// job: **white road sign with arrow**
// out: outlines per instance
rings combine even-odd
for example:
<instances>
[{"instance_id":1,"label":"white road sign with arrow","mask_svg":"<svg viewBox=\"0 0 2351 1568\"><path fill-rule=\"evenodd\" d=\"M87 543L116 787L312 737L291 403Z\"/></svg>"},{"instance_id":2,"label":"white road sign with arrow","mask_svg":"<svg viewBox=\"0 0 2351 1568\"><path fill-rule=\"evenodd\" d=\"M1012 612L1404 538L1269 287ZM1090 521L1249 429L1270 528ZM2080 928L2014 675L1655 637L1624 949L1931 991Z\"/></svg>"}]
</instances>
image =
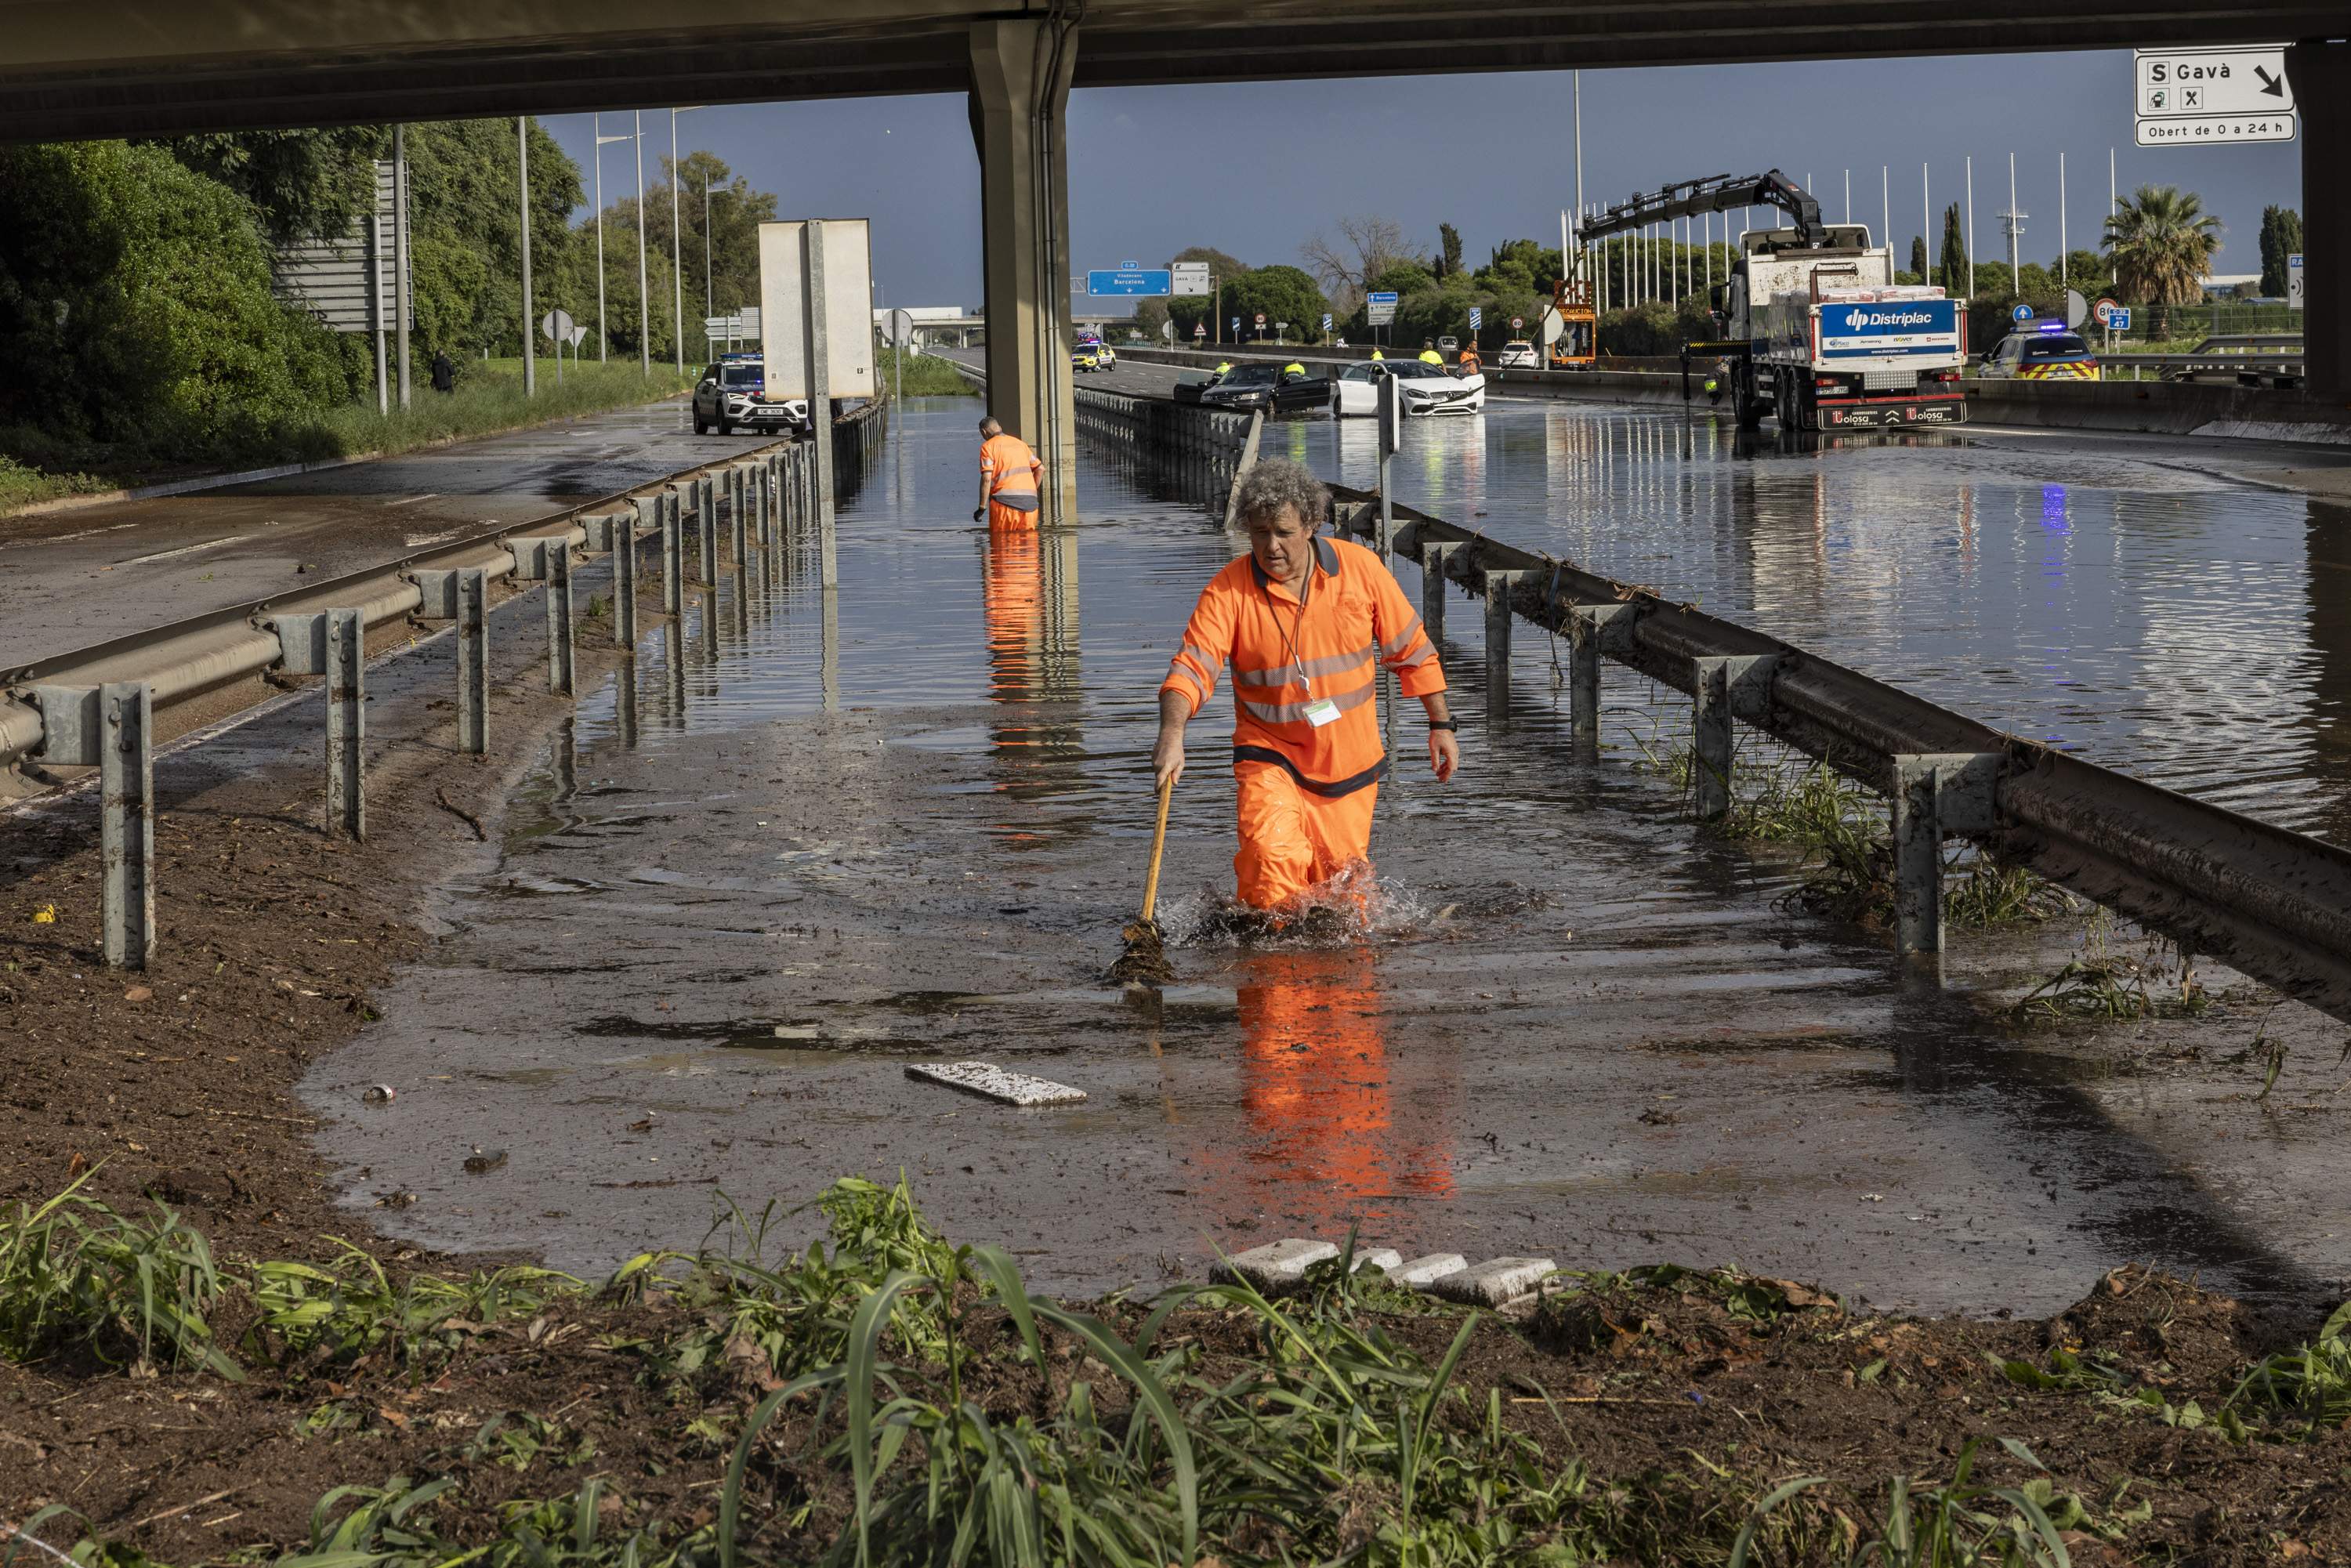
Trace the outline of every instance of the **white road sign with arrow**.
<instances>
[{"instance_id":1,"label":"white road sign with arrow","mask_svg":"<svg viewBox=\"0 0 2351 1568\"><path fill-rule=\"evenodd\" d=\"M2137 144L2143 146L2208 145L2295 140L2299 122L2292 89L2285 77L2283 45L2140 50L2135 52L2135 121Z\"/></svg>"}]
</instances>

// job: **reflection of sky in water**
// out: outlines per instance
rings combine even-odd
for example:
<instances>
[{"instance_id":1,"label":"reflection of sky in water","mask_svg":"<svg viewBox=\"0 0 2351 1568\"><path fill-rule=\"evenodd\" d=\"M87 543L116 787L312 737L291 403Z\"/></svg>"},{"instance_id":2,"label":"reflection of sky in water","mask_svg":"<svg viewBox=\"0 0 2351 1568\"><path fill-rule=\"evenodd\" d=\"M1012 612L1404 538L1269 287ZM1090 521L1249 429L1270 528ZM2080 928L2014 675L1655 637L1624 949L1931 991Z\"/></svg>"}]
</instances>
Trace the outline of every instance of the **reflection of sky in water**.
<instances>
[{"instance_id":1,"label":"reflection of sky in water","mask_svg":"<svg viewBox=\"0 0 2351 1568\"><path fill-rule=\"evenodd\" d=\"M1399 497L1462 524L1696 602L2014 732L2305 831L2345 831L2346 747L2338 731L2343 659L2311 577L2314 505L2299 496L2234 485L2109 450L2016 443L1983 446L1949 435L1740 452L1728 425L1665 411L1497 401L1478 419L1414 422L1394 467ZM1368 487L1377 470L1370 421L1353 421L1339 432L1341 477ZM1270 444L1332 471L1330 425L1278 424Z\"/></svg>"}]
</instances>

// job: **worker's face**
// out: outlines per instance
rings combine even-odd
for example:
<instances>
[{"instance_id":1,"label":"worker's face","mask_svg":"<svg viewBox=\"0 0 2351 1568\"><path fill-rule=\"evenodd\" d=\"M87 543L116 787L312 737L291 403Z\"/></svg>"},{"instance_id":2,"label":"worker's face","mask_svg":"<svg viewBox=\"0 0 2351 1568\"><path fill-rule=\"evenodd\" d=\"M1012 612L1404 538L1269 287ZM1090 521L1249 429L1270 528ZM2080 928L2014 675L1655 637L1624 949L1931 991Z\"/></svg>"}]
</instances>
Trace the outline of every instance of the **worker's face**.
<instances>
[{"instance_id":1,"label":"worker's face","mask_svg":"<svg viewBox=\"0 0 2351 1568\"><path fill-rule=\"evenodd\" d=\"M1294 507L1285 505L1270 517L1247 519L1252 554L1258 565L1270 577L1288 583L1301 577L1311 559L1313 528L1302 520Z\"/></svg>"}]
</instances>

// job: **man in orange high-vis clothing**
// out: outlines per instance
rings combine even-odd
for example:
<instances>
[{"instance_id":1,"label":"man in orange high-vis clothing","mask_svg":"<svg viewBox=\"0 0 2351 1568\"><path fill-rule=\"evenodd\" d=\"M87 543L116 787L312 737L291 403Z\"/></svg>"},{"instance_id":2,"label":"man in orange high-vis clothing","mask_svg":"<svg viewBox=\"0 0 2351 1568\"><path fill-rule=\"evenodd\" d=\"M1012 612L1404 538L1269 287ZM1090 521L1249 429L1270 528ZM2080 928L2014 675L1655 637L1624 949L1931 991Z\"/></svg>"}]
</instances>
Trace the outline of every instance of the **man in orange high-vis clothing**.
<instances>
[{"instance_id":1,"label":"man in orange high-vis clothing","mask_svg":"<svg viewBox=\"0 0 2351 1568\"><path fill-rule=\"evenodd\" d=\"M973 515L975 523L985 517L992 528L1033 528L1037 526L1042 473L1041 462L1020 438L1005 433L997 419L988 416L980 422L980 504Z\"/></svg>"},{"instance_id":2,"label":"man in orange high-vis clothing","mask_svg":"<svg viewBox=\"0 0 2351 1568\"><path fill-rule=\"evenodd\" d=\"M1374 550L1316 534L1329 507L1328 492L1301 464L1266 458L1242 480L1237 507L1249 534L1250 550L1217 574L1202 592L1159 694L1160 723L1153 766L1158 781L1170 783L1185 770L1184 729L1214 692L1220 669L1231 664L1236 707L1234 750L1239 847L1234 862L1240 901L1257 909L1273 909L1366 857L1377 785L1388 768L1375 700L1379 664L1395 672L1404 695L1419 699L1427 714L1429 761L1440 783L1459 765L1458 739L1436 651L1394 576Z\"/></svg>"}]
</instances>

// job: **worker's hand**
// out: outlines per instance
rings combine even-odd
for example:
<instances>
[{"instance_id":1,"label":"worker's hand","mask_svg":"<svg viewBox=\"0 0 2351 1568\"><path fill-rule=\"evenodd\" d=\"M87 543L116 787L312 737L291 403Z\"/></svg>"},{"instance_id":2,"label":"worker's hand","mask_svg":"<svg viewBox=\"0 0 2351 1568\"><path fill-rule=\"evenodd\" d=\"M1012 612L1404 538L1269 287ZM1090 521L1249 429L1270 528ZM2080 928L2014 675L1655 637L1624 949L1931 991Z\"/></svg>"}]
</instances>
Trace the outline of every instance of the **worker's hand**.
<instances>
[{"instance_id":1,"label":"worker's hand","mask_svg":"<svg viewBox=\"0 0 2351 1568\"><path fill-rule=\"evenodd\" d=\"M1448 781L1459 766L1460 757L1458 737L1456 732L1444 729L1431 729L1428 734L1429 757L1434 773L1440 783Z\"/></svg>"},{"instance_id":2,"label":"worker's hand","mask_svg":"<svg viewBox=\"0 0 2351 1568\"><path fill-rule=\"evenodd\" d=\"M1186 755L1183 731L1179 728L1162 727L1153 751L1155 788L1172 788L1185 771Z\"/></svg>"},{"instance_id":3,"label":"worker's hand","mask_svg":"<svg viewBox=\"0 0 2351 1568\"><path fill-rule=\"evenodd\" d=\"M975 524L984 521L986 515L986 507L983 506L976 508L972 515L972 519Z\"/></svg>"}]
</instances>

